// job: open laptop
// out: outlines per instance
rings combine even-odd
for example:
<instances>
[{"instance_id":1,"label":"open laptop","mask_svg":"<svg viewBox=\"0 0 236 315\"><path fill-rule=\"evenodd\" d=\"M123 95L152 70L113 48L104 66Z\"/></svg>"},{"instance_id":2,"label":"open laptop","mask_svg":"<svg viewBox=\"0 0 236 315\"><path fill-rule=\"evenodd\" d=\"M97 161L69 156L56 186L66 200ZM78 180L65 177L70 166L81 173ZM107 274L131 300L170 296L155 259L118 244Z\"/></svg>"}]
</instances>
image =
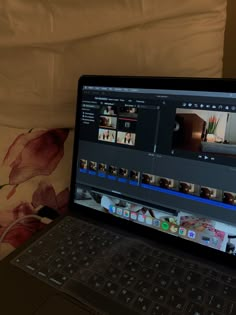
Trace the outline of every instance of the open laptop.
<instances>
[{"instance_id":1,"label":"open laptop","mask_svg":"<svg viewBox=\"0 0 236 315\"><path fill-rule=\"evenodd\" d=\"M70 213L52 224L31 240L0 263L1 295L0 307L2 314L40 315L45 314L131 314L173 315L182 314L199 315L236 314L236 205L236 80L93 76L83 76L79 81L70 200Z\"/></svg>"}]
</instances>

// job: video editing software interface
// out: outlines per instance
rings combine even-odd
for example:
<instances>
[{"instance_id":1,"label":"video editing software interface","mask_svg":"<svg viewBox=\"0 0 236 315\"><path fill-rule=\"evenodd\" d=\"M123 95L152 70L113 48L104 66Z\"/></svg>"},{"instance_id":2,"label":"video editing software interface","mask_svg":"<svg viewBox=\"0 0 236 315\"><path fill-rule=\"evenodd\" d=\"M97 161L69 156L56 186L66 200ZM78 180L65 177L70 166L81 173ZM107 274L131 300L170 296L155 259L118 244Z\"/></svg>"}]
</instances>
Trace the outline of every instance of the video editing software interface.
<instances>
[{"instance_id":1,"label":"video editing software interface","mask_svg":"<svg viewBox=\"0 0 236 315\"><path fill-rule=\"evenodd\" d=\"M154 228L232 254L236 254L236 93L214 92L182 90L171 90L94 86L83 86L79 115L79 145L76 180L75 202L115 216Z\"/></svg>"}]
</instances>

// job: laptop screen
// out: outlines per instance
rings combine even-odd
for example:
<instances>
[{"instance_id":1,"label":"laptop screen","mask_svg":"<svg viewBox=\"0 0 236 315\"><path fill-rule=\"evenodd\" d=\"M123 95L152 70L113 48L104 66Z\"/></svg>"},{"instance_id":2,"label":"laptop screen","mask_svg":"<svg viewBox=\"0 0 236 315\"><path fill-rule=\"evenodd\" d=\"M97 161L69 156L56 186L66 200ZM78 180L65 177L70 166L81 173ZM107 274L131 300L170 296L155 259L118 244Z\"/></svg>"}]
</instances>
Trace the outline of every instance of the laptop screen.
<instances>
[{"instance_id":1,"label":"laptop screen","mask_svg":"<svg viewBox=\"0 0 236 315\"><path fill-rule=\"evenodd\" d=\"M82 87L82 95L79 99L77 118L79 125L77 167L74 202L114 216L140 224L219 250L232 254L236 254L236 187L235 183L236 169L236 93L212 92L194 90L137 88L133 87L87 85Z\"/></svg>"}]
</instances>

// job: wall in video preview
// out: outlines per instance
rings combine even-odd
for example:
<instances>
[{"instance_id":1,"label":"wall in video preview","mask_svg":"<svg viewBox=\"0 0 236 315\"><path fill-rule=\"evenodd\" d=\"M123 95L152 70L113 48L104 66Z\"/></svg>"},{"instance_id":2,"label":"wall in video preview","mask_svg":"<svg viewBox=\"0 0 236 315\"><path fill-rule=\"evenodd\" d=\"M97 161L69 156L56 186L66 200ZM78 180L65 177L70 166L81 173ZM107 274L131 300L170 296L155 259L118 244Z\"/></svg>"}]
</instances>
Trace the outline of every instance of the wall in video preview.
<instances>
[{"instance_id":1,"label":"wall in video preview","mask_svg":"<svg viewBox=\"0 0 236 315\"><path fill-rule=\"evenodd\" d=\"M173 137L173 142L172 149L202 153L209 153L224 156L236 157L236 113L232 113L216 111L201 110L177 108Z\"/></svg>"}]
</instances>

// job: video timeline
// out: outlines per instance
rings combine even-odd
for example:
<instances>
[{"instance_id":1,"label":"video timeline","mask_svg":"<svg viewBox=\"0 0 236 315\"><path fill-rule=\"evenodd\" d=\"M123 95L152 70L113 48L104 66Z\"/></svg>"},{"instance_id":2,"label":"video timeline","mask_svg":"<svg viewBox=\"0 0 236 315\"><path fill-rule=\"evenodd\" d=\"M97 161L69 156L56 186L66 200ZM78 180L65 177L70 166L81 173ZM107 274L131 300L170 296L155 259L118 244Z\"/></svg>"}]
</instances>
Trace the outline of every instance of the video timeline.
<instances>
[{"instance_id":1,"label":"video timeline","mask_svg":"<svg viewBox=\"0 0 236 315\"><path fill-rule=\"evenodd\" d=\"M129 170L126 168L118 167L114 165L108 165L105 163L98 163L94 161L89 161L81 158L79 168L81 173L83 173L104 178L122 183L126 183L135 186L143 187L142 188L169 194L184 198L191 199L200 202L228 208L232 210L236 210L236 192L226 191L221 190L211 187L177 180L156 175L142 172L133 169Z\"/></svg>"}]
</instances>

